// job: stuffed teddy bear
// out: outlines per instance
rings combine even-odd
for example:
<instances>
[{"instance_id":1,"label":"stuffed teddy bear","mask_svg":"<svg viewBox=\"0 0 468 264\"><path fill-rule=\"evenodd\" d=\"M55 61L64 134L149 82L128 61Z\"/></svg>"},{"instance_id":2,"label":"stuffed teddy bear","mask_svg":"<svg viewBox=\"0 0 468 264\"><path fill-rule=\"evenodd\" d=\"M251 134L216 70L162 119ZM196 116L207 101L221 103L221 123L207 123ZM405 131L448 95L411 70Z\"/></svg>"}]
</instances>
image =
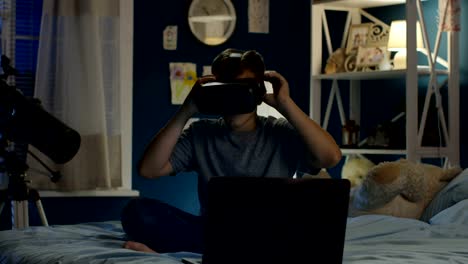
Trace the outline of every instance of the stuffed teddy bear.
<instances>
[{"instance_id":1,"label":"stuffed teddy bear","mask_svg":"<svg viewBox=\"0 0 468 264\"><path fill-rule=\"evenodd\" d=\"M351 155L346 157L346 160L343 166L341 174L341 178L349 180L352 188L353 188L361 184L370 169L376 165L373 162L363 156L359 155Z\"/></svg>"},{"instance_id":2,"label":"stuffed teddy bear","mask_svg":"<svg viewBox=\"0 0 468 264\"><path fill-rule=\"evenodd\" d=\"M403 159L391 162L383 162L371 168L361 184L352 190L350 202L349 215L354 216L365 214L380 214L406 218L419 219L425 209L436 194L452 179L461 172L461 168L456 168L444 169L434 165L413 162Z\"/></svg>"}]
</instances>

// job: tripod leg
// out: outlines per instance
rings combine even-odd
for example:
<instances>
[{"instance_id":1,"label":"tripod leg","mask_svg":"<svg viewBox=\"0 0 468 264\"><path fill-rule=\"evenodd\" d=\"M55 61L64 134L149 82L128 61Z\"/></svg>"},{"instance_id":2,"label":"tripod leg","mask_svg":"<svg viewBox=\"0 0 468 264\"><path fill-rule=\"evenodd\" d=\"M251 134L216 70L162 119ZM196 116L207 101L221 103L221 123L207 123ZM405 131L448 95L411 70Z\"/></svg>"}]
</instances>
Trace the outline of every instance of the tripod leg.
<instances>
[{"instance_id":1,"label":"tripod leg","mask_svg":"<svg viewBox=\"0 0 468 264\"><path fill-rule=\"evenodd\" d=\"M8 199L8 195L7 190L0 190L0 215L2 214L5 204Z\"/></svg>"},{"instance_id":2,"label":"tripod leg","mask_svg":"<svg viewBox=\"0 0 468 264\"><path fill-rule=\"evenodd\" d=\"M2 213L4 208L5 202L6 201L0 201L0 216Z\"/></svg>"},{"instance_id":3,"label":"tripod leg","mask_svg":"<svg viewBox=\"0 0 468 264\"><path fill-rule=\"evenodd\" d=\"M42 222L43 226L49 226L48 223L45 212L43 208L42 203L40 199L40 196L37 190L33 189L29 189L29 194L31 198L35 203L40 217Z\"/></svg>"},{"instance_id":4,"label":"tripod leg","mask_svg":"<svg viewBox=\"0 0 468 264\"><path fill-rule=\"evenodd\" d=\"M22 201L12 201L12 216L14 219L14 224L15 228L21 229L29 227L29 221L28 206L28 202L29 201L26 200Z\"/></svg>"}]
</instances>

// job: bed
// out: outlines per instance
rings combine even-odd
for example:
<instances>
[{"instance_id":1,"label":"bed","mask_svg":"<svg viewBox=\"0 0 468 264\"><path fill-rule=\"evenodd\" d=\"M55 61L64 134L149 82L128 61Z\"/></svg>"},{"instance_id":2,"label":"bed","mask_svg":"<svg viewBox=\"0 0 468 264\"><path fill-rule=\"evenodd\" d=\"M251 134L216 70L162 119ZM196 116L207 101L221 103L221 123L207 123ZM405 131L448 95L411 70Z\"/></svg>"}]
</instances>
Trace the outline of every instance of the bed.
<instances>
[{"instance_id":1,"label":"bed","mask_svg":"<svg viewBox=\"0 0 468 264\"><path fill-rule=\"evenodd\" d=\"M422 220L407 219L381 215L367 215L348 218L345 240L344 256L343 263L425 263L468 263L468 170L465 170L459 175L437 195L428 207ZM119 221L107 221L105 222L85 223L74 225L61 225L46 227L31 227L25 230L9 230L0 232L0 263L169 263L181 263L182 258L200 257L197 253L179 252L163 254L154 254L137 252L121 248L126 238Z\"/></svg>"}]
</instances>

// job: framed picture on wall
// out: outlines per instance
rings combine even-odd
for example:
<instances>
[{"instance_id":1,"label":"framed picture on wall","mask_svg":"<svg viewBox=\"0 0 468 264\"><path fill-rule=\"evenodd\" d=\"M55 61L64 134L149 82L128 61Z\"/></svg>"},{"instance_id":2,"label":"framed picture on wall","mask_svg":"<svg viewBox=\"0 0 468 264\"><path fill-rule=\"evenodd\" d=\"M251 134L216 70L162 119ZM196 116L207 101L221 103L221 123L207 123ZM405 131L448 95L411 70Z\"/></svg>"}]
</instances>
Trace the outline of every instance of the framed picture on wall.
<instances>
[{"instance_id":1,"label":"framed picture on wall","mask_svg":"<svg viewBox=\"0 0 468 264\"><path fill-rule=\"evenodd\" d=\"M357 52L358 48L358 47L362 46L364 47L367 45L368 35L371 29L372 25L372 23L365 23L361 24L355 24L350 26L348 37L346 48L346 54L351 54L349 53Z\"/></svg>"}]
</instances>

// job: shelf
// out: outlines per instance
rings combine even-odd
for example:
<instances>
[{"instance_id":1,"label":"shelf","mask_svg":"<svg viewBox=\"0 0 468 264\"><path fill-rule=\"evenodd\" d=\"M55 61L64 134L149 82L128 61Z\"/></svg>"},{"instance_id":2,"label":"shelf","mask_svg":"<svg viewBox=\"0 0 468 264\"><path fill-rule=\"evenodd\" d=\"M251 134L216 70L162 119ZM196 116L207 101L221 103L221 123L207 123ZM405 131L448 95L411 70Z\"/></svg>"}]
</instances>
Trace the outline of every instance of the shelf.
<instances>
[{"instance_id":1,"label":"shelf","mask_svg":"<svg viewBox=\"0 0 468 264\"><path fill-rule=\"evenodd\" d=\"M206 23L218 22L231 21L235 19L235 17L226 15L213 15L211 16L195 16L189 17L189 21L191 22Z\"/></svg>"},{"instance_id":2,"label":"shelf","mask_svg":"<svg viewBox=\"0 0 468 264\"><path fill-rule=\"evenodd\" d=\"M359 148L355 149L349 148L342 148L341 150L343 155L356 154L378 154L401 155L406 155L407 151L403 149L369 149Z\"/></svg>"},{"instance_id":3,"label":"shelf","mask_svg":"<svg viewBox=\"0 0 468 264\"><path fill-rule=\"evenodd\" d=\"M112 189L110 190L94 190L72 191L53 191L39 190L40 196L43 197L138 197L140 192L136 190L116 189Z\"/></svg>"},{"instance_id":4,"label":"shelf","mask_svg":"<svg viewBox=\"0 0 468 264\"><path fill-rule=\"evenodd\" d=\"M367 8L387 6L391 5L404 4L406 3L406 0L314 0L312 5L326 5L327 7L348 8Z\"/></svg>"},{"instance_id":5,"label":"shelf","mask_svg":"<svg viewBox=\"0 0 468 264\"><path fill-rule=\"evenodd\" d=\"M392 155L407 155L407 150L403 149L389 149L367 148L341 148L341 150L343 155L358 154L364 155L364 154L387 155L385 154ZM418 155L424 158L431 158L444 156L448 156L450 153L450 149L446 147L418 147L415 151Z\"/></svg>"},{"instance_id":6,"label":"shelf","mask_svg":"<svg viewBox=\"0 0 468 264\"><path fill-rule=\"evenodd\" d=\"M382 71L360 72L346 72L331 74L326 74L314 75L312 79L321 80L370 80L385 79L389 79L404 78L406 75L406 70L390 70L388 71ZM427 68L418 68L418 75L430 75L430 70ZM437 75L448 75L448 70L436 70Z\"/></svg>"},{"instance_id":7,"label":"shelf","mask_svg":"<svg viewBox=\"0 0 468 264\"><path fill-rule=\"evenodd\" d=\"M348 120L354 120L359 123L366 115L376 115L380 112L362 112L361 105L362 93L369 89L361 89L362 83L368 81L378 81L372 87L379 88L380 84L397 79L405 91L404 99L405 107L405 146L390 148L363 145L355 148L341 148L343 155L361 154L403 156L409 160L420 161L424 158L443 158L446 166L455 166L460 164L459 105L459 37L459 32L444 32L437 28L437 21L432 21L428 24L418 17L423 13L423 0L312 0L311 30L311 75L310 89L309 116L325 128L329 126L335 101L339 112L339 121L343 124ZM411 23L419 21L424 28L435 27L437 36L436 43L441 42L440 46L436 44L435 50L423 49L412 49L407 58L408 69L377 71L357 67L360 71L324 74L324 57L327 50L334 50L332 44L339 43L339 35L330 33L335 31L332 27L339 23L344 22L345 35L351 25L361 23L368 20L374 23L379 24L383 22L364 9L390 6L402 5L401 17ZM430 147L422 146L421 137L431 132L426 126L426 121L433 113L428 111L438 105L433 104L434 100L441 106L435 114L446 146L442 147ZM335 12L325 12L329 10L341 12L348 16L346 20L335 21ZM343 98L350 103L343 105L343 99L340 94L340 86L349 88L349 93ZM410 43L416 42L416 37L410 35L407 31L406 36ZM424 99L419 96L422 89L426 90L426 95ZM446 88L444 93L434 93L436 89ZM438 54L447 54L447 58L434 57ZM428 59L427 63L421 59L424 55ZM328 94L328 100L324 106L323 101ZM434 65L434 68L418 63L425 64ZM323 84L327 89L322 92ZM376 98L376 100L385 100L385 98ZM427 43L429 36L424 36ZM342 45L346 44L342 38ZM334 82L330 88L330 81ZM424 103L422 108L419 103Z\"/></svg>"}]
</instances>

